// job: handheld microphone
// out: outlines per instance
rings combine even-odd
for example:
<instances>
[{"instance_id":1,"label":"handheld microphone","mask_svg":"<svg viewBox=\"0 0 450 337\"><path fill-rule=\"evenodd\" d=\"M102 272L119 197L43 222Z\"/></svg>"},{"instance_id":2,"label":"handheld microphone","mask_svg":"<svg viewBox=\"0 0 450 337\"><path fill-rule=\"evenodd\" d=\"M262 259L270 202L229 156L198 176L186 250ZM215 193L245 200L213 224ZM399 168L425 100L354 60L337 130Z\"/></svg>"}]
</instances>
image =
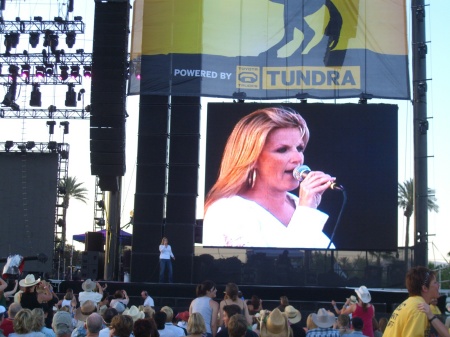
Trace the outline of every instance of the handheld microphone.
<instances>
[{"instance_id":1,"label":"handheld microphone","mask_svg":"<svg viewBox=\"0 0 450 337\"><path fill-rule=\"evenodd\" d=\"M301 182L302 182L311 171L311 169L306 165L298 165L293 171L293 177L297 180ZM335 182L331 182L330 189L335 190L344 191L344 187L340 185Z\"/></svg>"}]
</instances>

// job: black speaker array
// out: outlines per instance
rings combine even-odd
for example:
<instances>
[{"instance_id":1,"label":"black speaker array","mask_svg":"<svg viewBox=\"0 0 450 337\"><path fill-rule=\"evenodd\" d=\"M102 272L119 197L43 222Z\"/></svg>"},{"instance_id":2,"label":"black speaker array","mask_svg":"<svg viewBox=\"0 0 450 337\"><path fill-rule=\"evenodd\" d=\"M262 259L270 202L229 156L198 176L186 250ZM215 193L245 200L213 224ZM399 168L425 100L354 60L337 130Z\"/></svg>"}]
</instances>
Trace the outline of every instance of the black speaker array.
<instances>
[{"instance_id":1,"label":"black speaker array","mask_svg":"<svg viewBox=\"0 0 450 337\"><path fill-rule=\"evenodd\" d=\"M84 280L89 278L93 280L103 279L104 273L105 254L103 252L91 251L82 252L81 277Z\"/></svg>"},{"instance_id":2,"label":"black speaker array","mask_svg":"<svg viewBox=\"0 0 450 337\"><path fill-rule=\"evenodd\" d=\"M118 177L125 175L125 129L126 107L126 82L128 74L128 64L127 59L129 27L130 6L128 1L116 2L95 2L94 34L93 39L91 95L90 128L91 174L99 176L99 186L104 191L115 191L119 189Z\"/></svg>"},{"instance_id":3,"label":"black speaker array","mask_svg":"<svg viewBox=\"0 0 450 337\"><path fill-rule=\"evenodd\" d=\"M170 106L168 96L141 96L138 144L136 187L131 270L132 281L157 281L159 273L159 253L158 248L162 236L167 236L176 257L174 264L174 282L191 282L192 277L194 246L194 229L196 221L196 203L199 159L200 97L171 97ZM142 269L143 265L150 266Z\"/></svg>"},{"instance_id":4,"label":"black speaker array","mask_svg":"<svg viewBox=\"0 0 450 337\"><path fill-rule=\"evenodd\" d=\"M98 232L86 232L85 237L85 251L102 252L104 252L103 235L102 233Z\"/></svg>"}]
</instances>

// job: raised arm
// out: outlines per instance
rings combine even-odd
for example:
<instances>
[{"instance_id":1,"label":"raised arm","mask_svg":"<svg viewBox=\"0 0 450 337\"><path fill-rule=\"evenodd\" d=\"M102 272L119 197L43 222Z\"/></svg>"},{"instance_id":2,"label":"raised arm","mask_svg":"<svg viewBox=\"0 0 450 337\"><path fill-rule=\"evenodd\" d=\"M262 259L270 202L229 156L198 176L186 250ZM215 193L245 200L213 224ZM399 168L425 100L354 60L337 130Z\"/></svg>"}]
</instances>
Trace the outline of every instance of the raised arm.
<instances>
[{"instance_id":1,"label":"raised arm","mask_svg":"<svg viewBox=\"0 0 450 337\"><path fill-rule=\"evenodd\" d=\"M426 315L430 323L437 332L438 333L439 337L450 337L449 329L445 326L437 316L431 311L430 306L426 303L419 303L418 306L419 311L424 312Z\"/></svg>"}]
</instances>

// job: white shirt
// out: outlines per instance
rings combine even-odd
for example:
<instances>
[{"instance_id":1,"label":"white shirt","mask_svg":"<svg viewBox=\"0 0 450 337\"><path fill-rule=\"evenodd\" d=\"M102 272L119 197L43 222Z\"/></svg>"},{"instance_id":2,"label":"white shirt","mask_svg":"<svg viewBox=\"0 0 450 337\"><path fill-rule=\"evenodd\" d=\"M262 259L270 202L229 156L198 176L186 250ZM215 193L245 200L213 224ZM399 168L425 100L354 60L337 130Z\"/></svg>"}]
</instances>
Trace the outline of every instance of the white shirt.
<instances>
[{"instance_id":1,"label":"white shirt","mask_svg":"<svg viewBox=\"0 0 450 337\"><path fill-rule=\"evenodd\" d=\"M203 246L212 246L249 247L296 248L327 248L331 240L322 231L328 215L316 209L302 206L297 207L287 227L268 211L257 203L239 196L234 196L227 198L222 198L210 205L205 215L203 225ZM298 199L295 195L287 194L293 201L298 204ZM334 248L333 244L329 247Z\"/></svg>"},{"instance_id":2,"label":"white shirt","mask_svg":"<svg viewBox=\"0 0 450 337\"><path fill-rule=\"evenodd\" d=\"M170 245L164 246L166 245L159 245L160 257L160 259L169 259L169 261L171 257L174 258L174 256L172 252L171 247Z\"/></svg>"},{"instance_id":3,"label":"white shirt","mask_svg":"<svg viewBox=\"0 0 450 337\"><path fill-rule=\"evenodd\" d=\"M154 307L154 301L152 297L148 296L147 296L144 302L143 306L146 307Z\"/></svg>"}]
</instances>

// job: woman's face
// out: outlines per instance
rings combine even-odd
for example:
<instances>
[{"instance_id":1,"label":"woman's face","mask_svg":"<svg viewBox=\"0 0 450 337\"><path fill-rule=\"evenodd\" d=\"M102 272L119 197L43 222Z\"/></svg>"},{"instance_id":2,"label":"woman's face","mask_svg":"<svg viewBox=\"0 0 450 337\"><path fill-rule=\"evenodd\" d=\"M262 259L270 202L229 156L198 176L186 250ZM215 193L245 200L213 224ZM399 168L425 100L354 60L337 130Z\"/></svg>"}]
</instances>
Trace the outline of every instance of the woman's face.
<instances>
[{"instance_id":1,"label":"woman's face","mask_svg":"<svg viewBox=\"0 0 450 337\"><path fill-rule=\"evenodd\" d=\"M168 239L164 239L163 242L164 245L167 245L168 243Z\"/></svg>"},{"instance_id":2,"label":"woman's face","mask_svg":"<svg viewBox=\"0 0 450 337\"><path fill-rule=\"evenodd\" d=\"M223 313L223 321L226 328L228 325L229 318L226 312L224 310Z\"/></svg>"},{"instance_id":3,"label":"woman's face","mask_svg":"<svg viewBox=\"0 0 450 337\"><path fill-rule=\"evenodd\" d=\"M304 163L304 156L303 152L305 145L301 136L300 130L296 128L282 128L273 130L268 136L265 144L255 166L257 170L256 184L264 187L268 189L274 189L282 191L289 191L299 187L299 182L294 178L292 174L295 167Z\"/></svg>"},{"instance_id":4,"label":"woman's face","mask_svg":"<svg viewBox=\"0 0 450 337\"><path fill-rule=\"evenodd\" d=\"M214 286L213 288L210 289L212 290L207 290L207 296L213 298L217 297L216 296L217 290Z\"/></svg>"}]
</instances>

